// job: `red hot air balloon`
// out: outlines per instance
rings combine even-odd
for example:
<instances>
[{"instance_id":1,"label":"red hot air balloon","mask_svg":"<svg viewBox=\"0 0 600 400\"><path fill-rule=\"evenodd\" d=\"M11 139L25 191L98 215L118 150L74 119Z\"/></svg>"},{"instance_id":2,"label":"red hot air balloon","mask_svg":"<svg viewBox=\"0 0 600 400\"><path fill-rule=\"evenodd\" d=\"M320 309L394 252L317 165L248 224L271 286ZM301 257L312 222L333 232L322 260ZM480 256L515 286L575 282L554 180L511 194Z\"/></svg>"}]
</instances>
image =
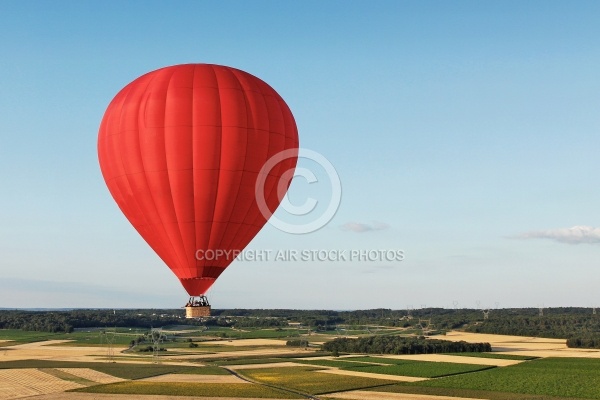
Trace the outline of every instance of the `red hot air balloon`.
<instances>
[{"instance_id":1,"label":"red hot air balloon","mask_svg":"<svg viewBox=\"0 0 600 400\"><path fill-rule=\"evenodd\" d=\"M264 184L264 200L272 214L284 196L278 188L281 179L288 179L296 165L298 150L297 127L289 107L273 88L255 76L231 67L206 64L186 64L167 67L145 74L124 87L109 104L99 128L98 151L101 170L111 194L128 220L178 278L190 296L203 296L240 251L244 249L265 224L269 215L262 214L257 203L255 188L260 179ZM265 173L260 170L270 158L286 149L292 154Z\"/></svg>"}]
</instances>

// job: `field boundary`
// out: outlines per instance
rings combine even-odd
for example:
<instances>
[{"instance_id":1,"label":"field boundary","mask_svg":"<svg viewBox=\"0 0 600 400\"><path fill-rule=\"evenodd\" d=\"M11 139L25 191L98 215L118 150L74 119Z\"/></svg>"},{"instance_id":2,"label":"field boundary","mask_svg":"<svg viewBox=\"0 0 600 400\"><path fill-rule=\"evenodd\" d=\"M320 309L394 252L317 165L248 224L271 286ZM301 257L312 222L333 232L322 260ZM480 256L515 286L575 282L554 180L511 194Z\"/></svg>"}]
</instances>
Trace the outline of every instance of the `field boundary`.
<instances>
[{"instance_id":1,"label":"field boundary","mask_svg":"<svg viewBox=\"0 0 600 400\"><path fill-rule=\"evenodd\" d=\"M249 383L255 384L280 390L290 393L302 396L308 399L313 400L320 400L319 398L312 395L291 389L270 384L259 382L240 374L236 371L232 369L225 367L221 367L228 371L235 376Z\"/></svg>"}]
</instances>

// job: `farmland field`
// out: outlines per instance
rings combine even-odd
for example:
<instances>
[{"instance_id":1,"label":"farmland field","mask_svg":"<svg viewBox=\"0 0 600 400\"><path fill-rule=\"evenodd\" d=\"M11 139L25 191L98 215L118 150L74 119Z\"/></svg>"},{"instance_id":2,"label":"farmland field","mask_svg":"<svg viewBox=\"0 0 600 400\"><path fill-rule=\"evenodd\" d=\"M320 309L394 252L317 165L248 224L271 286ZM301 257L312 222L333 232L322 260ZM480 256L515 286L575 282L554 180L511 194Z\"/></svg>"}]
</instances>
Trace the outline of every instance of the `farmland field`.
<instances>
[{"instance_id":1,"label":"farmland field","mask_svg":"<svg viewBox=\"0 0 600 400\"><path fill-rule=\"evenodd\" d=\"M294 389L304 393L315 394L329 393L339 391L378 386L395 383L395 381L362 377L325 374L319 373L318 368L306 366L306 367L271 368L255 369L246 369L239 372L243 375L250 378L255 381L267 384Z\"/></svg>"},{"instance_id":2,"label":"farmland field","mask_svg":"<svg viewBox=\"0 0 600 400\"><path fill-rule=\"evenodd\" d=\"M51 333L45 332L37 332L25 331L13 329L0 329L0 340L4 341L4 340L12 342L3 343L0 345L5 346L9 346L15 344L26 343L35 341L46 340L50 338L54 338L56 335Z\"/></svg>"},{"instance_id":3,"label":"farmland field","mask_svg":"<svg viewBox=\"0 0 600 400\"><path fill-rule=\"evenodd\" d=\"M580 358L549 358L530 361L512 366L488 370L472 374L465 374L411 384L418 387L479 390L499 392L507 392L536 395L567 397L594 399L600 399L600 360Z\"/></svg>"},{"instance_id":4,"label":"farmland field","mask_svg":"<svg viewBox=\"0 0 600 400\"><path fill-rule=\"evenodd\" d=\"M163 329L164 339L159 347L167 349L160 354L160 359L154 358L147 335L135 348L127 350L131 341L143 337L149 330L122 327L78 329L71 333L30 332L18 330L0 330L0 372L13 378L14 385L6 390L32 395L36 377L43 375L56 396L69 388L77 388L73 396L94 396L101 393L124 399L129 395L204 395L243 398L301 398L282 389L317 395L321 398L335 398L337 391L356 399L361 398L361 391L402 393L496 400L531 400L600 399L600 351L587 349L567 349L564 340L457 332L449 332L444 338L460 341L466 338L475 342L485 342L487 337L500 352L416 354L335 354L319 350L319 343L334 339L340 332L330 330L307 334L307 330L285 328L239 328L172 325ZM285 338L298 337L311 343L306 349L287 346ZM114 340L114 354L108 358L102 332L107 330ZM410 328L387 328L369 334L410 333ZM18 388L17 378L22 374L29 387ZM238 381L235 374L251 379L254 383ZM370 335L364 331L354 330L360 336ZM554 357L542 355L535 356L541 351ZM138 352L149 347L150 351Z\"/></svg>"},{"instance_id":5,"label":"farmland field","mask_svg":"<svg viewBox=\"0 0 600 400\"><path fill-rule=\"evenodd\" d=\"M344 359L350 361L369 363L384 364L394 365L402 362L397 359L387 358L382 357L364 356L357 356L355 357L348 357Z\"/></svg>"},{"instance_id":6,"label":"farmland field","mask_svg":"<svg viewBox=\"0 0 600 400\"><path fill-rule=\"evenodd\" d=\"M218 366L239 365L263 364L282 362L286 362L291 360L284 358L280 358L265 357L261 358L257 358L237 359L222 361L217 361L210 363Z\"/></svg>"},{"instance_id":7,"label":"farmland field","mask_svg":"<svg viewBox=\"0 0 600 400\"><path fill-rule=\"evenodd\" d=\"M39 369L76 368L86 368L105 373L112 376L125 379L139 379L171 373L202 374L213 375L222 374L226 375L230 373L221 368L215 367L195 367L172 365L140 364L109 363L103 362L79 362L57 361L35 360L26 360L22 361L14 361L0 362L0 370L5 369L18 369L35 368Z\"/></svg>"},{"instance_id":8,"label":"farmland field","mask_svg":"<svg viewBox=\"0 0 600 400\"><path fill-rule=\"evenodd\" d=\"M410 395L412 394L420 396L429 396L427 397L419 397L419 399L437 399L437 396L447 396L455 398L475 399L498 400L590 400L580 398L557 396L527 394L512 392L500 392L483 390L467 389L444 388L416 386L407 386L404 384L399 384L395 385L390 385L377 388L368 388L363 390L379 393L398 393ZM333 395L332 398L338 398ZM412 400L414 397L408 397Z\"/></svg>"},{"instance_id":9,"label":"farmland field","mask_svg":"<svg viewBox=\"0 0 600 400\"><path fill-rule=\"evenodd\" d=\"M433 378L452 375L463 374L469 372L481 371L495 367L484 366L471 364L457 364L441 362L413 361L406 361L395 365L377 366L366 366L347 368L351 370L370 373L386 374L395 375L417 377Z\"/></svg>"},{"instance_id":10,"label":"farmland field","mask_svg":"<svg viewBox=\"0 0 600 400\"><path fill-rule=\"evenodd\" d=\"M356 367L364 367L370 365L365 363L359 362L354 362L349 358L345 359L335 360L325 360L321 359L317 360L312 360L300 359L294 360L294 362L311 365L320 366L340 368L344 369L348 369Z\"/></svg>"},{"instance_id":11,"label":"farmland field","mask_svg":"<svg viewBox=\"0 0 600 400\"><path fill-rule=\"evenodd\" d=\"M511 354L507 354L488 352L464 352L462 353L447 353L448 355L459 356L471 357L484 358L503 359L510 360L523 360L521 361L532 360L538 357L532 356L527 356Z\"/></svg>"},{"instance_id":12,"label":"farmland field","mask_svg":"<svg viewBox=\"0 0 600 400\"><path fill-rule=\"evenodd\" d=\"M431 378L465 373L479 371L491 368L490 366L471 364L458 364L442 362L417 361L385 358L379 357L349 357L338 360L296 360L296 362L313 365L339 368L344 370L348 370L369 373L384 374L405 376ZM375 365L370 363L379 363L387 365Z\"/></svg>"},{"instance_id":13,"label":"farmland field","mask_svg":"<svg viewBox=\"0 0 600 400\"><path fill-rule=\"evenodd\" d=\"M259 385L243 383L231 383L227 384L209 383L142 382L136 381L130 381L106 385L95 386L72 391L91 393L135 395L159 395L184 396L237 397L295 399L301 399L305 397L287 392Z\"/></svg>"}]
</instances>

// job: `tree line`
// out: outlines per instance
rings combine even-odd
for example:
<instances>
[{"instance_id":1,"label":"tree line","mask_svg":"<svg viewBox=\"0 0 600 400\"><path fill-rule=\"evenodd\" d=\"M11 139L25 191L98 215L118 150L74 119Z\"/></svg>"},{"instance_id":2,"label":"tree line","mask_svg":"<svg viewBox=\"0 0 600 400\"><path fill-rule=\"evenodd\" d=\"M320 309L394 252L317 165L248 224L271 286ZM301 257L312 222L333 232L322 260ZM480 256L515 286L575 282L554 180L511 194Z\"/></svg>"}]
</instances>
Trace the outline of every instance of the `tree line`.
<instances>
[{"instance_id":1,"label":"tree line","mask_svg":"<svg viewBox=\"0 0 600 400\"><path fill-rule=\"evenodd\" d=\"M485 333L567 339L567 347L600 348L600 315L593 314L590 309L568 308L543 309L541 315L538 309L531 309L518 313L513 310L500 310L494 315L490 314L488 319L471 323L465 330L477 333Z\"/></svg>"},{"instance_id":2,"label":"tree line","mask_svg":"<svg viewBox=\"0 0 600 400\"><path fill-rule=\"evenodd\" d=\"M337 338L322 345L322 350L337 354L341 353L386 354L421 354L444 353L475 352L487 352L492 351L490 343L469 343L462 341L457 342L435 339L429 339L422 337L409 337L393 335L387 336L381 336L373 336L358 338Z\"/></svg>"},{"instance_id":3,"label":"tree line","mask_svg":"<svg viewBox=\"0 0 600 400\"><path fill-rule=\"evenodd\" d=\"M568 345L574 347L600 347L600 315L594 314L591 308L564 307L544 309L541 316L538 308L502 309L491 309L485 319L482 310L429 308L413 309L409 307L405 310L378 309L349 311L270 309L244 309L212 310L212 317L201 320L185 319L183 309L85 309L38 311L22 310L0 310L0 329L17 329L50 332L70 332L77 328L112 327L148 328L171 325L199 325L244 328L283 328L294 322L318 331L334 331L342 326L346 329L368 331L367 326L404 327L419 331L419 320L424 319L430 321L434 331L441 333L450 330L459 329L474 332L569 339Z\"/></svg>"}]
</instances>

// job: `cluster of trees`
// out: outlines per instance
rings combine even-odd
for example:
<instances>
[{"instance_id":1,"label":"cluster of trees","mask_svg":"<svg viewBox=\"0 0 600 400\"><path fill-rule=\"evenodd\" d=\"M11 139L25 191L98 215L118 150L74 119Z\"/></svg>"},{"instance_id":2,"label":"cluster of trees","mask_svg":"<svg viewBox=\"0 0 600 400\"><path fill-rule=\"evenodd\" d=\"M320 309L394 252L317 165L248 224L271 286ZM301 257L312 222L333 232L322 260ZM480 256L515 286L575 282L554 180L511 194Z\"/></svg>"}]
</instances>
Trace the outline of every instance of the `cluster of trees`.
<instances>
[{"instance_id":1,"label":"cluster of trees","mask_svg":"<svg viewBox=\"0 0 600 400\"><path fill-rule=\"evenodd\" d=\"M338 354L343 352L352 353L383 354L420 354L443 353L470 352L488 352L492 350L490 343L469 343L462 341L456 342L434 339L427 339L423 337L406 337L393 335L395 336L374 336L359 338L338 338L322 345L322 350Z\"/></svg>"},{"instance_id":2,"label":"cluster of trees","mask_svg":"<svg viewBox=\"0 0 600 400\"><path fill-rule=\"evenodd\" d=\"M136 349L137 352L154 352L154 347L150 345L147 346L139 348ZM161 352L166 352L167 350L166 348L160 347L160 348L156 349Z\"/></svg>"},{"instance_id":3,"label":"cluster of trees","mask_svg":"<svg viewBox=\"0 0 600 400\"><path fill-rule=\"evenodd\" d=\"M596 335L595 337L574 337L567 339L567 346L573 348L596 348L596 349L600 348L600 335Z\"/></svg>"},{"instance_id":4,"label":"cluster of trees","mask_svg":"<svg viewBox=\"0 0 600 400\"><path fill-rule=\"evenodd\" d=\"M308 347L309 343L307 340L303 339L296 339L294 340L288 340L286 343L287 346L300 347Z\"/></svg>"},{"instance_id":5,"label":"cluster of trees","mask_svg":"<svg viewBox=\"0 0 600 400\"><path fill-rule=\"evenodd\" d=\"M140 344L146 342L146 340L145 336L139 336L135 339L130 341L129 346L131 348L135 347L135 346Z\"/></svg>"}]
</instances>

